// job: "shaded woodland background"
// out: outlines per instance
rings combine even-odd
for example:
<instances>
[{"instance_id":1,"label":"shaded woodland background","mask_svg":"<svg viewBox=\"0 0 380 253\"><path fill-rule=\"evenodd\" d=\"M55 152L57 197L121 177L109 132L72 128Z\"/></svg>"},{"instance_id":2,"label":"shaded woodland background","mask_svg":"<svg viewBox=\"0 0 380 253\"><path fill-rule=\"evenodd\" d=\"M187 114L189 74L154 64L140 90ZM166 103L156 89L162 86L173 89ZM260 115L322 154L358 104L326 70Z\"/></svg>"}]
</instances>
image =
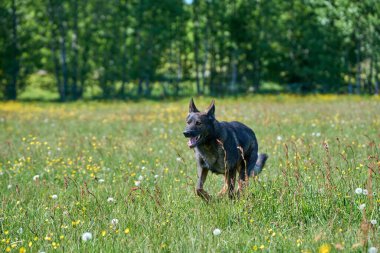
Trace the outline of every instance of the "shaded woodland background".
<instances>
[{"instance_id":1,"label":"shaded woodland background","mask_svg":"<svg viewBox=\"0 0 380 253\"><path fill-rule=\"evenodd\" d=\"M157 98L182 96L192 94L203 94L217 96L263 92L378 94L380 73L380 0L353 1L349 0L267 0L185 0L112 0L108 1L94 0L1 0L0 5L0 99L11 100L19 98L22 93L28 92L36 98L52 96L61 101L69 101L85 98L116 98L123 99L144 97Z\"/></svg>"}]
</instances>

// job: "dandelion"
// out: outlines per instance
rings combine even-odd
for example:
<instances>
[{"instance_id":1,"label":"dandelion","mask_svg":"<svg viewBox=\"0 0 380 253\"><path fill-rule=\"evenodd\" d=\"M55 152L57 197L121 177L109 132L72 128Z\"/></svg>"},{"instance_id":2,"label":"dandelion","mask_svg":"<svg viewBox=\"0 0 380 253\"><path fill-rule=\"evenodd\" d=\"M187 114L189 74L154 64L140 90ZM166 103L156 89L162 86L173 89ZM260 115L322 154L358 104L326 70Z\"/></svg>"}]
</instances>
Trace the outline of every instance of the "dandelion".
<instances>
[{"instance_id":1,"label":"dandelion","mask_svg":"<svg viewBox=\"0 0 380 253\"><path fill-rule=\"evenodd\" d=\"M366 205L365 204L361 204L360 206L359 204L359 209L362 210L364 209Z\"/></svg>"},{"instance_id":2,"label":"dandelion","mask_svg":"<svg viewBox=\"0 0 380 253\"><path fill-rule=\"evenodd\" d=\"M214 228L213 235L216 236L217 236L221 234L221 230L217 228L215 230Z\"/></svg>"},{"instance_id":3,"label":"dandelion","mask_svg":"<svg viewBox=\"0 0 380 253\"><path fill-rule=\"evenodd\" d=\"M54 195L51 196L52 199L58 199L58 196L54 194Z\"/></svg>"},{"instance_id":4,"label":"dandelion","mask_svg":"<svg viewBox=\"0 0 380 253\"><path fill-rule=\"evenodd\" d=\"M135 181L135 186L138 187L140 186L141 182L142 181Z\"/></svg>"},{"instance_id":5,"label":"dandelion","mask_svg":"<svg viewBox=\"0 0 380 253\"><path fill-rule=\"evenodd\" d=\"M364 195L368 195L368 190L367 189L363 189L363 193Z\"/></svg>"},{"instance_id":6,"label":"dandelion","mask_svg":"<svg viewBox=\"0 0 380 253\"><path fill-rule=\"evenodd\" d=\"M375 247L371 247L368 249L368 253L377 253L378 251L379 250Z\"/></svg>"},{"instance_id":7,"label":"dandelion","mask_svg":"<svg viewBox=\"0 0 380 253\"><path fill-rule=\"evenodd\" d=\"M129 228L126 228L124 231L125 234L129 234L130 230Z\"/></svg>"},{"instance_id":8,"label":"dandelion","mask_svg":"<svg viewBox=\"0 0 380 253\"><path fill-rule=\"evenodd\" d=\"M33 175L33 181L35 181L39 180L40 176L39 175L35 175L34 177Z\"/></svg>"},{"instance_id":9,"label":"dandelion","mask_svg":"<svg viewBox=\"0 0 380 253\"><path fill-rule=\"evenodd\" d=\"M277 136L277 141L281 141L283 139L282 136Z\"/></svg>"},{"instance_id":10,"label":"dandelion","mask_svg":"<svg viewBox=\"0 0 380 253\"><path fill-rule=\"evenodd\" d=\"M87 241L92 239L92 234L90 232L86 232L84 233L83 233L81 238L82 238L83 241Z\"/></svg>"},{"instance_id":11,"label":"dandelion","mask_svg":"<svg viewBox=\"0 0 380 253\"><path fill-rule=\"evenodd\" d=\"M111 222L112 225L115 226L118 224L119 220L117 219L112 219Z\"/></svg>"},{"instance_id":12,"label":"dandelion","mask_svg":"<svg viewBox=\"0 0 380 253\"><path fill-rule=\"evenodd\" d=\"M26 251L25 247L21 247L19 250L19 253L26 253Z\"/></svg>"},{"instance_id":13,"label":"dandelion","mask_svg":"<svg viewBox=\"0 0 380 253\"><path fill-rule=\"evenodd\" d=\"M141 174L138 178L139 181L142 181L144 179L142 175Z\"/></svg>"},{"instance_id":14,"label":"dandelion","mask_svg":"<svg viewBox=\"0 0 380 253\"><path fill-rule=\"evenodd\" d=\"M376 225L377 224L377 220L374 219L369 222L373 225Z\"/></svg>"},{"instance_id":15,"label":"dandelion","mask_svg":"<svg viewBox=\"0 0 380 253\"><path fill-rule=\"evenodd\" d=\"M115 202L115 199L112 197L108 197L107 200L108 203L111 203Z\"/></svg>"},{"instance_id":16,"label":"dandelion","mask_svg":"<svg viewBox=\"0 0 380 253\"><path fill-rule=\"evenodd\" d=\"M330 244L324 244L320 246L318 250L319 253L328 253L331 251L331 247Z\"/></svg>"},{"instance_id":17,"label":"dandelion","mask_svg":"<svg viewBox=\"0 0 380 253\"><path fill-rule=\"evenodd\" d=\"M363 193L363 189L361 188L356 188L355 191L356 195L357 193L358 195Z\"/></svg>"}]
</instances>

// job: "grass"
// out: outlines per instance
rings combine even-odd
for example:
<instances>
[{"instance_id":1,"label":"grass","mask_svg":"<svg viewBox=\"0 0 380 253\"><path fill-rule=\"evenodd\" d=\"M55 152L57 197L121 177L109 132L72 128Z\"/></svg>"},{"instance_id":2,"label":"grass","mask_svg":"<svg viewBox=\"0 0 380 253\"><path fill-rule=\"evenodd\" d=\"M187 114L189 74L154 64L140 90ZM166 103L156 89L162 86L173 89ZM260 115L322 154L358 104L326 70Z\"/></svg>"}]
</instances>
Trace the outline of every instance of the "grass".
<instances>
[{"instance_id":1,"label":"grass","mask_svg":"<svg viewBox=\"0 0 380 253\"><path fill-rule=\"evenodd\" d=\"M182 133L188 106L187 99L175 102L103 103L98 102L61 104L47 103L0 103L0 250L15 252L61 251L70 252L250 252L254 251L275 252L320 252L339 251L366 252L369 247L380 248L380 187L379 183L380 165L379 159L380 139L380 102L378 98L331 96L261 96L238 99L217 99L216 104L216 115L219 120L240 120L254 129L259 141L259 150L270 155L266 168L257 180L251 180L248 188L240 199L232 200L215 196L223 184L221 176L211 175L204 186L214 197L211 203L206 203L194 195L196 172L193 151L188 149ZM196 100L198 108L207 108L209 98L200 98ZM92 234L92 240L84 241L80 238L85 231ZM354 193L356 188L368 189L368 195ZM215 237L212 232L218 227L222 233ZM365 204L365 209L359 210L360 204ZM378 221L375 226L371 222Z\"/></svg>"}]
</instances>

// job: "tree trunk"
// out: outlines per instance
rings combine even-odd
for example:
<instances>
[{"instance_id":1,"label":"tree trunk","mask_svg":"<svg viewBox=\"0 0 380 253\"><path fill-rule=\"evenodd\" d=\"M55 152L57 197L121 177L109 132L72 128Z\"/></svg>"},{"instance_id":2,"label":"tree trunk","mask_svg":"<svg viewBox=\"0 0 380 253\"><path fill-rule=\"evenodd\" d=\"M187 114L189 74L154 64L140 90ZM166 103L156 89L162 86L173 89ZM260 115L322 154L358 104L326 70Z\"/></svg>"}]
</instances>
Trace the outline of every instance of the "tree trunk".
<instances>
[{"instance_id":1,"label":"tree trunk","mask_svg":"<svg viewBox=\"0 0 380 253\"><path fill-rule=\"evenodd\" d=\"M65 101L67 100L68 90L68 77L67 64L66 43L66 31L62 16L64 15L64 8L62 4L60 2L60 7L57 12L58 20L58 25L60 33L60 39L59 37L60 45L60 53L62 69L63 81L63 90L61 98L61 101Z\"/></svg>"},{"instance_id":2,"label":"tree trunk","mask_svg":"<svg viewBox=\"0 0 380 253\"><path fill-rule=\"evenodd\" d=\"M233 49L231 57L231 77L230 88L230 92L235 93L237 89L236 88L237 74L237 70L236 53L236 49Z\"/></svg>"},{"instance_id":3,"label":"tree trunk","mask_svg":"<svg viewBox=\"0 0 380 253\"><path fill-rule=\"evenodd\" d=\"M197 94L200 95L201 93L199 75L199 26L198 13L196 9L197 3L199 1L194 1L193 6L193 14L194 20L193 18L194 28L194 60L195 64L196 82Z\"/></svg>"},{"instance_id":4,"label":"tree trunk","mask_svg":"<svg viewBox=\"0 0 380 253\"><path fill-rule=\"evenodd\" d=\"M356 93L359 94L360 94L361 90L361 62L360 49L361 45L360 40L359 38L357 42L356 53L356 68L357 66L356 75Z\"/></svg>"},{"instance_id":5,"label":"tree trunk","mask_svg":"<svg viewBox=\"0 0 380 253\"><path fill-rule=\"evenodd\" d=\"M17 97L17 85L19 70L19 51L17 27L17 12L15 0L12 0L12 56L11 79L9 83L7 83L5 90L5 98L11 100L15 100Z\"/></svg>"},{"instance_id":6,"label":"tree trunk","mask_svg":"<svg viewBox=\"0 0 380 253\"><path fill-rule=\"evenodd\" d=\"M79 34L78 29L78 0L74 0L73 8L73 12L74 18L73 16L74 21L73 28L73 39L72 43L73 57L72 69L71 73L72 73L71 79L72 78L71 94L73 99L75 100L79 99L81 94L78 91L78 87L77 83L78 77L78 57L79 51L78 38Z\"/></svg>"}]
</instances>

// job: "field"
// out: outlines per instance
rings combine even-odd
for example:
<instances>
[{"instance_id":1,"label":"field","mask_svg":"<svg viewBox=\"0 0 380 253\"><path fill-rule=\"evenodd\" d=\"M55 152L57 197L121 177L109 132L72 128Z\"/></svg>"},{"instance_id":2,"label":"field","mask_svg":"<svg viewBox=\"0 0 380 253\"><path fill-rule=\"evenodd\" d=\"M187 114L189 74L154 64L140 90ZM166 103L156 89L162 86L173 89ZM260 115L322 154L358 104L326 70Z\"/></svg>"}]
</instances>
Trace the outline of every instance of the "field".
<instances>
[{"instance_id":1,"label":"field","mask_svg":"<svg viewBox=\"0 0 380 253\"><path fill-rule=\"evenodd\" d=\"M270 157L264 170L257 179L251 179L246 191L239 199L231 200L216 196L223 183L222 176L210 175L204 187L214 196L210 203L206 203L194 195L196 172L193 150L189 150L182 134L188 109L188 100L165 102L144 101L140 102L82 102L65 104L49 103L0 103L0 250L8 252L250 252L258 251L269 252L367 252L370 247L380 248L380 99L375 97L327 96L259 96L236 99L216 99L216 117L220 120L238 120L253 128L258 138L260 152L267 152ZM207 108L210 98L200 98L195 100L198 108ZM212 234L215 229L220 229L220 235Z\"/></svg>"}]
</instances>

